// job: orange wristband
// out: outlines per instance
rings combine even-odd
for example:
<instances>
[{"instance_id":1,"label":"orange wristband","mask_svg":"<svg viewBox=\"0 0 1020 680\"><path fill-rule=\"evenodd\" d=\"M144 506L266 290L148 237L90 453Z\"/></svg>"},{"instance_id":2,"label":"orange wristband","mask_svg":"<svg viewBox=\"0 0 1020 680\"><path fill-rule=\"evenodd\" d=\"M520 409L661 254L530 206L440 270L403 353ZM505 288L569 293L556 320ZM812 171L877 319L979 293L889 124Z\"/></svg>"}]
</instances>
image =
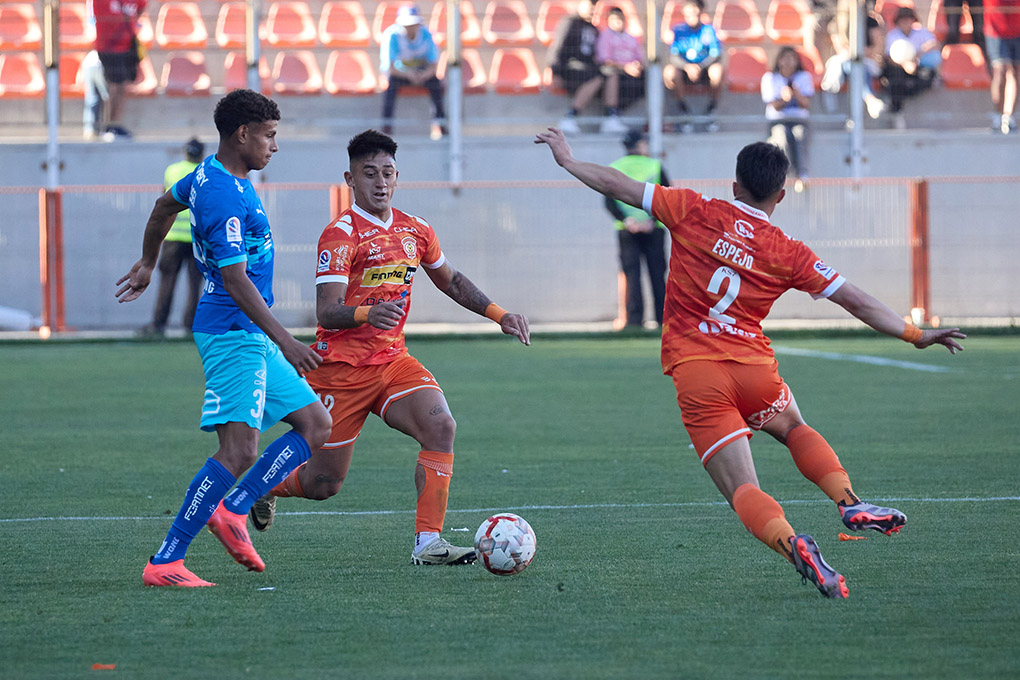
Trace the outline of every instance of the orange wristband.
<instances>
[{"instance_id":1,"label":"orange wristband","mask_svg":"<svg viewBox=\"0 0 1020 680\"><path fill-rule=\"evenodd\" d=\"M501 318L508 312L495 303L490 303L486 308L483 315L497 323L501 323Z\"/></svg>"},{"instance_id":2,"label":"orange wristband","mask_svg":"<svg viewBox=\"0 0 1020 680\"><path fill-rule=\"evenodd\" d=\"M909 323L906 323L904 333L899 337L905 341L912 344L917 342L922 338L923 330Z\"/></svg>"},{"instance_id":3,"label":"orange wristband","mask_svg":"<svg viewBox=\"0 0 1020 680\"><path fill-rule=\"evenodd\" d=\"M353 317L355 322L359 324L363 324L367 322L369 314L369 310L368 306L358 306L355 310Z\"/></svg>"}]
</instances>

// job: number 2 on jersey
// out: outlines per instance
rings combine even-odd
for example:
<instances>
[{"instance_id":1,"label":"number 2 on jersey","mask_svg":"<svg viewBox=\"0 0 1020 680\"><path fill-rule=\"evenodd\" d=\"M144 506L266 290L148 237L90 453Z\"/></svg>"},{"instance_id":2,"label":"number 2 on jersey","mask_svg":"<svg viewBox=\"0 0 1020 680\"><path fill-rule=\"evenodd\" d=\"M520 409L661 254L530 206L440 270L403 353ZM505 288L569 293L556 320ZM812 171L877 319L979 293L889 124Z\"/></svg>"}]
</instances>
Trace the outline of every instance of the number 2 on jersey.
<instances>
[{"instance_id":1,"label":"number 2 on jersey","mask_svg":"<svg viewBox=\"0 0 1020 680\"><path fill-rule=\"evenodd\" d=\"M729 315L725 314L725 310L733 303L739 293L741 281L739 274L729 267L723 266L715 270L706 290L713 295L719 293L724 281L727 282L725 293L708 312L710 317L724 323L735 324L737 319Z\"/></svg>"}]
</instances>

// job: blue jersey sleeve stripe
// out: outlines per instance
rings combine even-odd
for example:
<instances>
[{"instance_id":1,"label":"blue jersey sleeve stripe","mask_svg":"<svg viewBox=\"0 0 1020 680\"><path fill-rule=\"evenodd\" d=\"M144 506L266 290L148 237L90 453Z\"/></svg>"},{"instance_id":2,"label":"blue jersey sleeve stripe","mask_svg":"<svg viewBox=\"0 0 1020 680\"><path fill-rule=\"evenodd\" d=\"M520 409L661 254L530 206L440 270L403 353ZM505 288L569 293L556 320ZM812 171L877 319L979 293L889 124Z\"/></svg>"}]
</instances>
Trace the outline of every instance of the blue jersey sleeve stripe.
<instances>
[{"instance_id":1,"label":"blue jersey sleeve stripe","mask_svg":"<svg viewBox=\"0 0 1020 680\"><path fill-rule=\"evenodd\" d=\"M221 260L218 263L218 267L221 268L234 264L247 261L247 256L243 254L241 255L232 257Z\"/></svg>"}]
</instances>

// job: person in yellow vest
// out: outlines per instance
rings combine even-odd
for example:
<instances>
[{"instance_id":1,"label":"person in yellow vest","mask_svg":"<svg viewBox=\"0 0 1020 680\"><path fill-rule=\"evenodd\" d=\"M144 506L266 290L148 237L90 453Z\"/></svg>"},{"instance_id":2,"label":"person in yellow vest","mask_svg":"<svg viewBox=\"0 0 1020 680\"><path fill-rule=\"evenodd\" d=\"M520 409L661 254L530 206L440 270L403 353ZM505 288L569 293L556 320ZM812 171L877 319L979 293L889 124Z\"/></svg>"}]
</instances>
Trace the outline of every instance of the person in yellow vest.
<instances>
[{"instance_id":1,"label":"person in yellow vest","mask_svg":"<svg viewBox=\"0 0 1020 680\"><path fill-rule=\"evenodd\" d=\"M184 209L177 216L162 246L157 265L160 281L151 324L141 328L140 335L147 337L162 337L165 332L172 304L178 275L182 267L186 267L188 296L183 316L183 326L190 333L200 293L202 277L192 253L192 242L190 212ZM185 159L169 165L164 172L164 186L167 190L179 180L191 173L203 159L205 146L196 138L192 138L184 144Z\"/></svg>"},{"instance_id":2,"label":"person in yellow vest","mask_svg":"<svg viewBox=\"0 0 1020 680\"><path fill-rule=\"evenodd\" d=\"M625 281L625 301L626 321L624 329L642 329L644 302L641 284L642 259L649 276L654 303L656 323L661 327L663 318L666 274L665 233L664 225L656 221L644 211L606 196L605 202L606 208L614 218L618 237L620 262ZM669 182L660 161L651 157L646 135L640 130L632 129L624 136L623 143L627 154L610 165L614 168L637 181L668 186Z\"/></svg>"}]
</instances>

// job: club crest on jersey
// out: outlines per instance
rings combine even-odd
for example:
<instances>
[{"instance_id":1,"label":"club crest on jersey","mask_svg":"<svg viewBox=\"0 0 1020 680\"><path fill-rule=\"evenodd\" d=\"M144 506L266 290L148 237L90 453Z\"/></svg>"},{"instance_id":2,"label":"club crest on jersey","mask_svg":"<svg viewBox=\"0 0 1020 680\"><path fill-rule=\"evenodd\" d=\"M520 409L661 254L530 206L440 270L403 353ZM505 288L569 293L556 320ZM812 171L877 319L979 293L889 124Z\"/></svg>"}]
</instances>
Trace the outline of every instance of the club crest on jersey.
<instances>
[{"instance_id":1,"label":"club crest on jersey","mask_svg":"<svg viewBox=\"0 0 1020 680\"><path fill-rule=\"evenodd\" d=\"M739 236L748 239L753 239L754 237L753 225L746 221L737 219L734 223L734 229Z\"/></svg>"},{"instance_id":2,"label":"club crest on jersey","mask_svg":"<svg viewBox=\"0 0 1020 680\"><path fill-rule=\"evenodd\" d=\"M323 273L329 270L331 259L331 254L329 250L324 250L320 252L318 260L317 273Z\"/></svg>"},{"instance_id":3,"label":"club crest on jersey","mask_svg":"<svg viewBox=\"0 0 1020 680\"><path fill-rule=\"evenodd\" d=\"M412 237L409 236L404 238L400 241L404 251L408 258L415 259L417 252L417 241Z\"/></svg>"},{"instance_id":4,"label":"club crest on jersey","mask_svg":"<svg viewBox=\"0 0 1020 680\"><path fill-rule=\"evenodd\" d=\"M226 222L226 239L228 243L240 244L243 240L241 225L239 218L235 216L231 216Z\"/></svg>"},{"instance_id":5,"label":"club crest on jersey","mask_svg":"<svg viewBox=\"0 0 1020 680\"><path fill-rule=\"evenodd\" d=\"M817 260L814 265L814 270L827 280L830 280L836 273L832 267L825 264L822 260Z\"/></svg>"}]
</instances>

